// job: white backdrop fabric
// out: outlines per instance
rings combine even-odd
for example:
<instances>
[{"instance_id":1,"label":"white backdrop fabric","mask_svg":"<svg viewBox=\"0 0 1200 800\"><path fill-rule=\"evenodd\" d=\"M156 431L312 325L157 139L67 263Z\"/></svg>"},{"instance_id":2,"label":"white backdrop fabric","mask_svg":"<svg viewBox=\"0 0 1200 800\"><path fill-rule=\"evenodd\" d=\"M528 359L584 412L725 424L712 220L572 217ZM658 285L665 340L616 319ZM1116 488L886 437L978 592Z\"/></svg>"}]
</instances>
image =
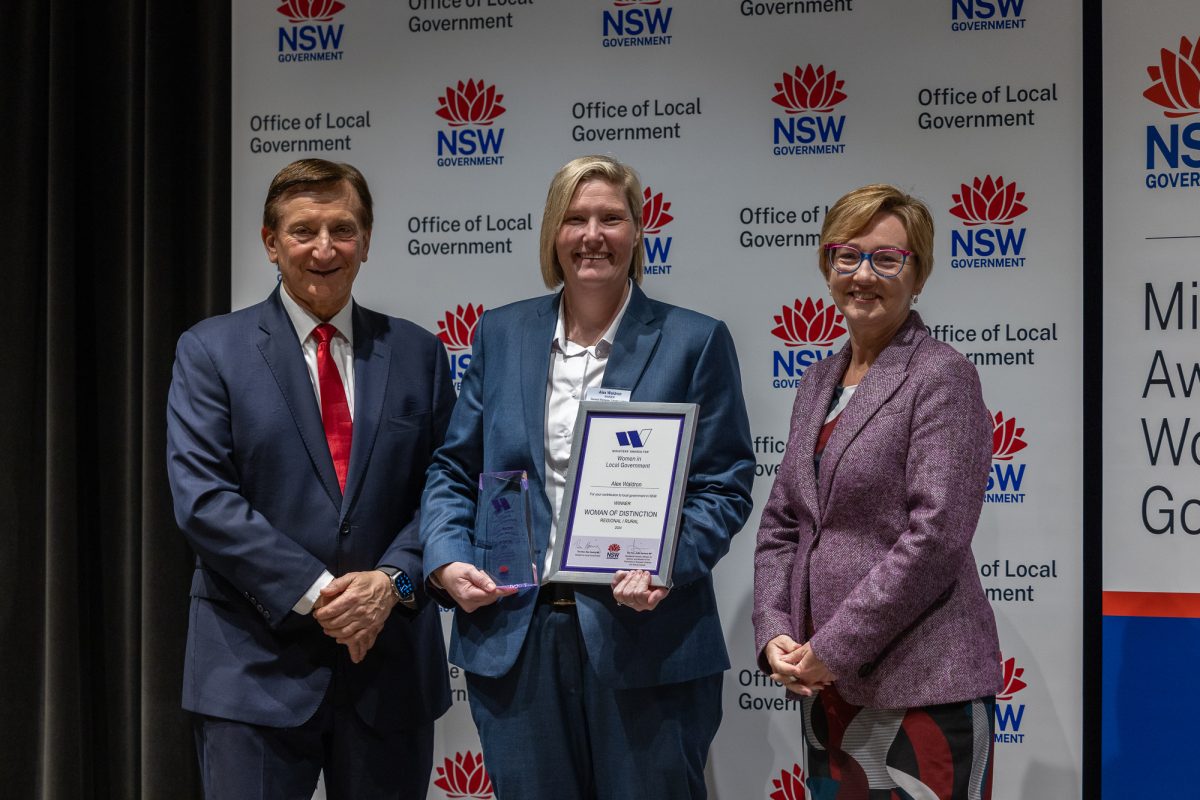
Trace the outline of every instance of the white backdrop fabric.
<instances>
[{"instance_id":1,"label":"white backdrop fabric","mask_svg":"<svg viewBox=\"0 0 1200 800\"><path fill-rule=\"evenodd\" d=\"M805 798L799 708L756 669L751 626L752 555L758 516L782 454L795 383L807 365L844 345L846 335L816 267L816 241L827 206L851 188L870 182L892 182L926 200L936 217L936 265L917 308L936 334L976 362L996 425L993 474L974 550L998 619L1007 686L997 703L995 799L1078 797L1081 779L1081 254L1081 3L1026 0L816 0L612 0L608 2L468 0L245 0L234 5L232 302L235 309L262 300L277 281L259 237L262 198L273 173L294 158L315 156L354 163L369 179L377 208L371 251L354 290L358 302L441 332L457 375L470 363L470 330L479 311L544 292L537 267L537 229L550 176L569 158L607 152L636 167L648 189L646 293L726 320L736 340L758 461L754 513L715 575L733 668L725 675L724 720L710 756L709 787L720 800ZM453 670L454 705L438 726L431 798L490 798L461 673Z\"/></svg>"}]
</instances>

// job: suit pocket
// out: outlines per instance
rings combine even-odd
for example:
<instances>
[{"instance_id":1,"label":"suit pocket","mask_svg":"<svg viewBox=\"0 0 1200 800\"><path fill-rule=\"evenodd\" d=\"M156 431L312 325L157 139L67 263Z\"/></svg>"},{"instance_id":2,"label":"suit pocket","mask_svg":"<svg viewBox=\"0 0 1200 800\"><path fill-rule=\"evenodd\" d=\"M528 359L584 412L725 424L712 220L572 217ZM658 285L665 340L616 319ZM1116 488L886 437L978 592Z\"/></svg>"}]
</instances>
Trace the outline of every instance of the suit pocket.
<instances>
[{"instance_id":1,"label":"suit pocket","mask_svg":"<svg viewBox=\"0 0 1200 800\"><path fill-rule=\"evenodd\" d=\"M206 569L197 567L194 572L190 592L190 596L232 605L237 601L242 601L241 597L232 586Z\"/></svg>"},{"instance_id":2,"label":"suit pocket","mask_svg":"<svg viewBox=\"0 0 1200 800\"><path fill-rule=\"evenodd\" d=\"M886 404L879 408L873 417L874 421L891 416L907 411L909 408L909 404L904 402L898 402L894 401Z\"/></svg>"},{"instance_id":3,"label":"suit pocket","mask_svg":"<svg viewBox=\"0 0 1200 800\"><path fill-rule=\"evenodd\" d=\"M955 581L947 588L904 629L888 642L880 652L872 661L862 665L858 671L858 677L867 678L878 666L903 640L919 628L932 615L948 602L957 587L957 581Z\"/></svg>"},{"instance_id":4,"label":"suit pocket","mask_svg":"<svg viewBox=\"0 0 1200 800\"><path fill-rule=\"evenodd\" d=\"M428 427L431 414L428 410L405 415L389 417L386 424L386 430L393 433L402 434L407 432L422 431Z\"/></svg>"}]
</instances>

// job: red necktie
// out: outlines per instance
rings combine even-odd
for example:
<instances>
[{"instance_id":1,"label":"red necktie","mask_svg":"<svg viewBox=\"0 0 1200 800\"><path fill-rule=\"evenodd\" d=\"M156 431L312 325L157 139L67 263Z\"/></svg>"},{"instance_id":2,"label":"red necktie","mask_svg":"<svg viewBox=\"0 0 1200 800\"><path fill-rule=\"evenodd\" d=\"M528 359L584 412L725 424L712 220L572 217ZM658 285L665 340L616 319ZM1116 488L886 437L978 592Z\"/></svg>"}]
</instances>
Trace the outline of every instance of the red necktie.
<instances>
[{"instance_id":1,"label":"red necktie","mask_svg":"<svg viewBox=\"0 0 1200 800\"><path fill-rule=\"evenodd\" d=\"M342 380L330 350L330 342L337 333L337 329L328 323L316 326L312 334L317 341L317 358L321 405L321 415L329 449L340 487L344 493L348 468L352 437L352 421Z\"/></svg>"}]
</instances>

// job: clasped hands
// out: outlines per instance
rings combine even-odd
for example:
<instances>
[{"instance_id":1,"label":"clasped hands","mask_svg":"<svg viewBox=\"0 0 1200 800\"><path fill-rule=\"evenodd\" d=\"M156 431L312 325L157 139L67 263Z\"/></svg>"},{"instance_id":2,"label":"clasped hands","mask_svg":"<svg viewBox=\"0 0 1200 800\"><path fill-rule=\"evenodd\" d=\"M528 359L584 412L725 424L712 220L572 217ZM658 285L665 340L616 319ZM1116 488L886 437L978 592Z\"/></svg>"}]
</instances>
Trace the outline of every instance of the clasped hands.
<instances>
[{"instance_id":1,"label":"clasped hands","mask_svg":"<svg viewBox=\"0 0 1200 800\"><path fill-rule=\"evenodd\" d=\"M772 671L770 677L784 686L788 691L804 696L813 696L819 691L832 683L837 678L816 655L808 643L801 645L797 643L789 636L785 634L777 636L768 642L763 652Z\"/></svg>"},{"instance_id":2,"label":"clasped hands","mask_svg":"<svg viewBox=\"0 0 1200 800\"><path fill-rule=\"evenodd\" d=\"M313 607L312 617L323 627L324 633L348 648L351 660L355 663L361 662L374 643L385 622L398 601L392 588L391 579L380 570L346 573L336 578L322 590Z\"/></svg>"},{"instance_id":3,"label":"clasped hands","mask_svg":"<svg viewBox=\"0 0 1200 800\"><path fill-rule=\"evenodd\" d=\"M436 584L446 591L463 610L469 613L516 592L516 588L497 585L484 571L464 562L452 562L434 571L432 576ZM619 606L625 606L637 611L649 611L654 609L670 591L665 587L650 587L650 574L644 570L620 571L615 572L611 585L614 599Z\"/></svg>"}]
</instances>

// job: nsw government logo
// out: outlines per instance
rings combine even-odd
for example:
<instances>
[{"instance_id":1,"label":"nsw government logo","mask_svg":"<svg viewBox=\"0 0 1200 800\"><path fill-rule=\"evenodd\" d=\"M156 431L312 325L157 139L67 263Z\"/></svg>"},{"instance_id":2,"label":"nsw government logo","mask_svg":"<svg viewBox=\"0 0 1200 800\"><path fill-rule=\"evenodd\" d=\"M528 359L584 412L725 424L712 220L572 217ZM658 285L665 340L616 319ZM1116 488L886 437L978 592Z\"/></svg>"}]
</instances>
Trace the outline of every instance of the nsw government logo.
<instances>
[{"instance_id":1,"label":"nsw government logo","mask_svg":"<svg viewBox=\"0 0 1200 800\"><path fill-rule=\"evenodd\" d=\"M669 235L662 235L662 229L675 219L669 212L672 204L664 200L663 192L654 193L651 187L647 186L644 190L644 202L642 210L643 244L645 253L644 272L650 275L666 275L671 273L670 253L673 237Z\"/></svg>"},{"instance_id":2,"label":"nsw government logo","mask_svg":"<svg viewBox=\"0 0 1200 800\"><path fill-rule=\"evenodd\" d=\"M436 787L442 790L447 798L470 800L494 800L494 792L491 780L484 767L482 756L469 751L457 752L453 758L445 758L442 764L436 767L437 778L433 782Z\"/></svg>"},{"instance_id":3,"label":"nsw government logo","mask_svg":"<svg viewBox=\"0 0 1200 800\"><path fill-rule=\"evenodd\" d=\"M615 560L620 557L621 547L619 543L611 543L607 549L607 558L610 560Z\"/></svg>"},{"instance_id":4,"label":"nsw government logo","mask_svg":"<svg viewBox=\"0 0 1200 800\"><path fill-rule=\"evenodd\" d=\"M1200 121L1172 122L1168 124L1146 125L1146 187L1152 189L1200 187ZM1143 93L1143 97L1158 106L1166 120L1183 120L1200 114L1200 36L1194 43L1182 36L1177 51L1161 48L1159 64L1146 67L1152 83Z\"/></svg>"},{"instance_id":5,"label":"nsw government logo","mask_svg":"<svg viewBox=\"0 0 1200 800\"><path fill-rule=\"evenodd\" d=\"M1026 495L1022 490L1026 469L1026 463L1014 462L1014 456L1028 446L1024 438L1025 428L1017 426L1015 418L1005 418L1003 412L997 410L993 417L993 462L985 490L985 502L994 503L1023 503Z\"/></svg>"},{"instance_id":6,"label":"nsw government logo","mask_svg":"<svg viewBox=\"0 0 1200 800\"><path fill-rule=\"evenodd\" d=\"M813 300L810 296L801 301L798 297L792 306L782 306L780 314L774 316L775 326L771 331L774 336L783 341L787 349L773 351L772 368L773 388L794 389L807 367L834 354L832 347L835 341L846 333L843 316L832 303L827 307L822 299Z\"/></svg>"},{"instance_id":7,"label":"nsw government logo","mask_svg":"<svg viewBox=\"0 0 1200 800\"><path fill-rule=\"evenodd\" d=\"M774 84L775 94L771 101L785 111L785 116L773 119L773 153L777 156L800 156L822 154L841 155L845 149L842 139L846 116L835 114L835 107L848 97L843 90L844 80L838 80L836 70L826 70L825 66L808 64L804 67L796 66L792 73L784 72L781 81Z\"/></svg>"},{"instance_id":8,"label":"nsw government logo","mask_svg":"<svg viewBox=\"0 0 1200 800\"><path fill-rule=\"evenodd\" d=\"M990 30L1023 29L1026 23L1023 13L1024 0L951 0L951 31L983 31Z\"/></svg>"},{"instance_id":9,"label":"nsw government logo","mask_svg":"<svg viewBox=\"0 0 1200 800\"><path fill-rule=\"evenodd\" d=\"M289 25L281 25L278 31L278 62L337 61L342 59L341 41L344 28L343 24L333 24L336 15L344 9L345 5L337 0L287 0L275 10L288 19Z\"/></svg>"},{"instance_id":10,"label":"nsw government logo","mask_svg":"<svg viewBox=\"0 0 1200 800\"><path fill-rule=\"evenodd\" d=\"M1024 669L1016 665L1015 656L1005 659L1001 656L1004 687L996 696L995 710L996 726L994 737L995 743L1023 743L1024 734L1021 730L1026 704L1013 702L1013 696L1028 686L1023 679Z\"/></svg>"},{"instance_id":11,"label":"nsw government logo","mask_svg":"<svg viewBox=\"0 0 1200 800\"><path fill-rule=\"evenodd\" d=\"M437 335L447 349L450 363L451 377L457 391L461 390L462 378L472 359L471 349L479 321L483 313L483 306L469 304L464 308L461 304L453 311L446 311L442 319L437 322L438 331Z\"/></svg>"},{"instance_id":12,"label":"nsw government logo","mask_svg":"<svg viewBox=\"0 0 1200 800\"><path fill-rule=\"evenodd\" d=\"M1025 193L1018 190L1015 181L1006 182L1002 176L986 175L960 185L960 192L952 195L954 203L949 212L961 222L960 227L951 231L951 269L1021 268L1025 265L1026 258L1023 254L1027 229L1016 224L1015 220L1029 210L1024 203Z\"/></svg>"},{"instance_id":13,"label":"nsw government logo","mask_svg":"<svg viewBox=\"0 0 1200 800\"><path fill-rule=\"evenodd\" d=\"M806 796L804 771L799 764L794 763L790 770L782 770L777 778L771 778L771 784L773 789L768 796L768 800L806 800Z\"/></svg>"},{"instance_id":14,"label":"nsw government logo","mask_svg":"<svg viewBox=\"0 0 1200 800\"><path fill-rule=\"evenodd\" d=\"M489 86L482 80L468 80L446 88L444 95L438 97L439 108L434 113L448 125L437 133L437 167L460 166L498 165L503 163L504 157L500 153L506 129L493 124L507 110L501 104L505 96L497 92L495 85Z\"/></svg>"},{"instance_id":15,"label":"nsw government logo","mask_svg":"<svg viewBox=\"0 0 1200 800\"><path fill-rule=\"evenodd\" d=\"M603 47L637 47L671 45L673 36L668 32L674 8L662 4L662 0L613 0L612 7L603 11L602 20L603 29L602 40Z\"/></svg>"}]
</instances>

